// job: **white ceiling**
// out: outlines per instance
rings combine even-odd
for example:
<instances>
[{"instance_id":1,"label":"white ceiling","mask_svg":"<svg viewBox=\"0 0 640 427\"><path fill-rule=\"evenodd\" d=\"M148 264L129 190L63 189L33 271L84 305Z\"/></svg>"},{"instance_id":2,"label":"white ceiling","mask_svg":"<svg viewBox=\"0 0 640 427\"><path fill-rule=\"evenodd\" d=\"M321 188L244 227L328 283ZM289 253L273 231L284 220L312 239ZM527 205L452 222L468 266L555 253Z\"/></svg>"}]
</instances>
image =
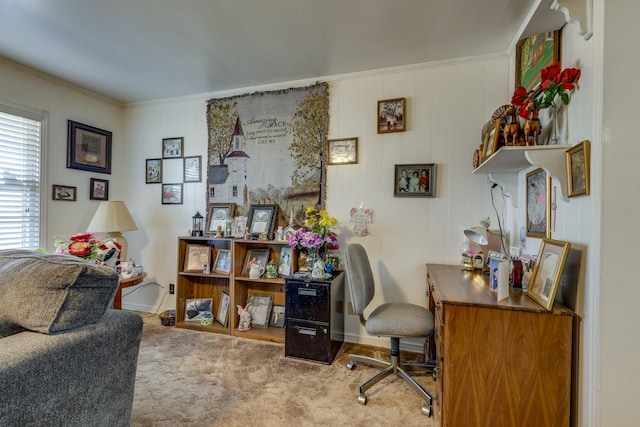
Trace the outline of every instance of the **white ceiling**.
<instances>
[{"instance_id":1,"label":"white ceiling","mask_svg":"<svg viewBox=\"0 0 640 427\"><path fill-rule=\"evenodd\" d=\"M0 4L0 55L124 103L129 103L292 81L312 79L406 65L507 52L521 34L540 32L559 28L563 22L560 14L548 10L549 0L544 0L529 28L522 30L522 23L541 0L181 0L3 0Z\"/></svg>"}]
</instances>

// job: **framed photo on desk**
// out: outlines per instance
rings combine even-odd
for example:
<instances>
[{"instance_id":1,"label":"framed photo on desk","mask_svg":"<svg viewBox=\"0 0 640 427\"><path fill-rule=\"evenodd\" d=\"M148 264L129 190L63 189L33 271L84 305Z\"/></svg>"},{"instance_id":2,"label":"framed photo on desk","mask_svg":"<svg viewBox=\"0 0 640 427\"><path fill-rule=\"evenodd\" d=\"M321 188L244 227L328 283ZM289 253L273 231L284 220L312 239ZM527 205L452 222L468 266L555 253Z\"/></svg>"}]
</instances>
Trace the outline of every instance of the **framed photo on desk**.
<instances>
[{"instance_id":1,"label":"framed photo on desk","mask_svg":"<svg viewBox=\"0 0 640 427\"><path fill-rule=\"evenodd\" d=\"M531 279L532 284L528 293L529 296L548 310L551 310L570 247L570 243L544 238L542 242L534 267Z\"/></svg>"}]
</instances>

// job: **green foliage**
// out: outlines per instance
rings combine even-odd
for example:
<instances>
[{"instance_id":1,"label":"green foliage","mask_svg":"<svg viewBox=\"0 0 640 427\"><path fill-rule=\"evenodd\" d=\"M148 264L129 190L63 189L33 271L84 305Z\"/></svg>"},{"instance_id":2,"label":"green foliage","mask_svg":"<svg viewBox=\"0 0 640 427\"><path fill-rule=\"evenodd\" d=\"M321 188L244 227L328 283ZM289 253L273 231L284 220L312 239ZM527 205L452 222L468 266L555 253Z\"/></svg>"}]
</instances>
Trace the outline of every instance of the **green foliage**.
<instances>
[{"instance_id":1,"label":"green foliage","mask_svg":"<svg viewBox=\"0 0 640 427\"><path fill-rule=\"evenodd\" d=\"M217 158L220 165L224 164L226 158L233 148L232 143L232 137L237 118L238 119L237 102L226 104L222 104L214 103L208 104L207 118L209 133L209 159Z\"/></svg>"}]
</instances>

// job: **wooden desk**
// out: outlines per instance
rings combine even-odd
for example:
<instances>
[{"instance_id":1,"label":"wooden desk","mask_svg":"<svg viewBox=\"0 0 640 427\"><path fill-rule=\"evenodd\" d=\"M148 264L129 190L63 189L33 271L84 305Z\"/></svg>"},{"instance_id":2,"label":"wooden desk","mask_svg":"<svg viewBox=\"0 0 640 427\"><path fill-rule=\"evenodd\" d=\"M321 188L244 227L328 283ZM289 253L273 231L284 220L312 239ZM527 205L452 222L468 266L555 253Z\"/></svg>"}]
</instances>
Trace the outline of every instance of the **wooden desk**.
<instances>
[{"instance_id":1,"label":"wooden desk","mask_svg":"<svg viewBox=\"0 0 640 427\"><path fill-rule=\"evenodd\" d=\"M122 305L122 289L129 287L134 286L141 283L147 275L145 271L142 274L137 276L133 276L127 279L121 279L119 285L119 286L114 298L114 303L113 305L114 309L121 309Z\"/></svg>"},{"instance_id":2,"label":"wooden desk","mask_svg":"<svg viewBox=\"0 0 640 427\"><path fill-rule=\"evenodd\" d=\"M572 349L574 312L556 303L551 311L546 310L520 291L512 289L508 299L498 302L488 287L488 278L479 272L462 271L459 266L427 264L427 276L429 307L435 314L435 350L438 367L433 412L437 426L570 426L571 397Z\"/></svg>"}]
</instances>

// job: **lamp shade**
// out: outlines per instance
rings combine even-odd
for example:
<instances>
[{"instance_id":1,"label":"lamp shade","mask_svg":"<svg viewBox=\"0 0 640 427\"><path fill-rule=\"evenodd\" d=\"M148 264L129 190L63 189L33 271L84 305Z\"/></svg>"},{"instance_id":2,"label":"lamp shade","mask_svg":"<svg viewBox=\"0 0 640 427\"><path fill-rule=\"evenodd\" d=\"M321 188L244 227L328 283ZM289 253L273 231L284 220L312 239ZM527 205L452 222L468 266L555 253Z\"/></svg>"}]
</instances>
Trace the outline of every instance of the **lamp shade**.
<instances>
[{"instance_id":1,"label":"lamp shade","mask_svg":"<svg viewBox=\"0 0 640 427\"><path fill-rule=\"evenodd\" d=\"M132 217L123 201L103 201L99 206L86 231L97 232L118 232L136 230L138 229Z\"/></svg>"},{"instance_id":2,"label":"lamp shade","mask_svg":"<svg viewBox=\"0 0 640 427\"><path fill-rule=\"evenodd\" d=\"M465 229L464 232L465 236L470 240L480 245L488 245L487 232L490 225L490 218L486 217L480 221L479 225L469 228Z\"/></svg>"}]
</instances>

